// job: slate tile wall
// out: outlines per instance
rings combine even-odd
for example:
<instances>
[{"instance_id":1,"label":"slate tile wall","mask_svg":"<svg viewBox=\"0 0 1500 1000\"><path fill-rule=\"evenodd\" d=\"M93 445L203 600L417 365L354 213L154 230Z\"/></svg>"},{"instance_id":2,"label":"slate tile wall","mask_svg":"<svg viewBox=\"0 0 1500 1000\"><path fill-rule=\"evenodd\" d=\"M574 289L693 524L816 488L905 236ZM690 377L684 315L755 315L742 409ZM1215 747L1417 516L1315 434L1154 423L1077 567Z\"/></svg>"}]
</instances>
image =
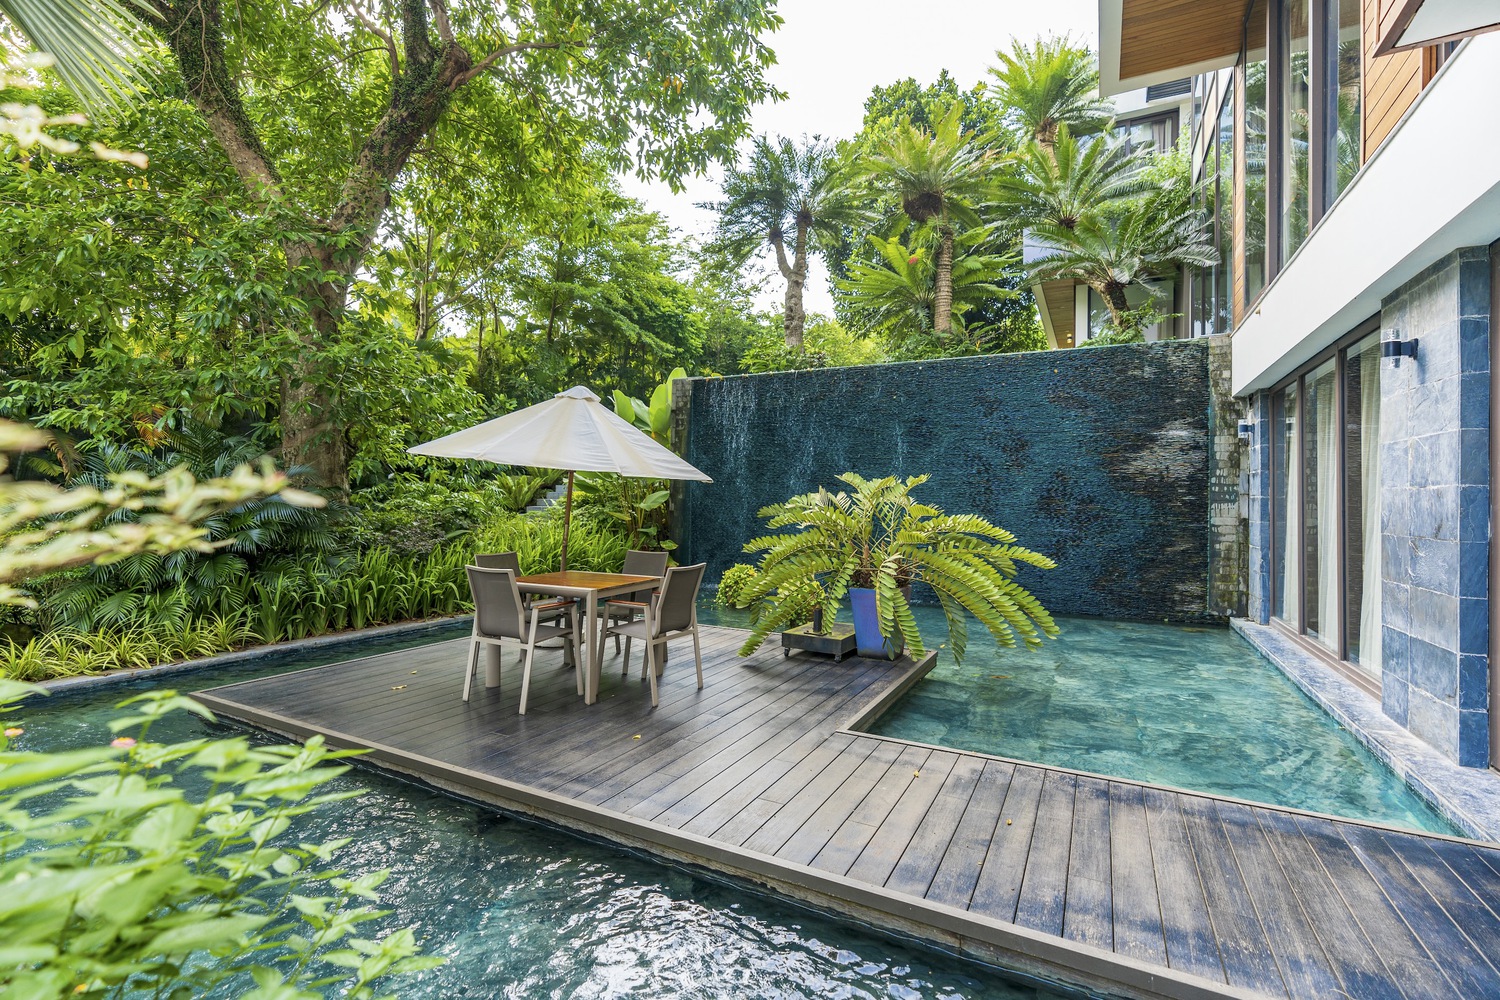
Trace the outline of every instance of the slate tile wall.
<instances>
[{"instance_id":1,"label":"slate tile wall","mask_svg":"<svg viewBox=\"0 0 1500 1000\"><path fill-rule=\"evenodd\" d=\"M1488 764L1488 550L1489 542L1490 272L1487 248L1466 248L1434 264L1381 304L1382 339L1418 339L1417 358L1381 363L1381 454L1383 574L1383 711L1460 764L1479 768Z\"/></svg>"}]
</instances>

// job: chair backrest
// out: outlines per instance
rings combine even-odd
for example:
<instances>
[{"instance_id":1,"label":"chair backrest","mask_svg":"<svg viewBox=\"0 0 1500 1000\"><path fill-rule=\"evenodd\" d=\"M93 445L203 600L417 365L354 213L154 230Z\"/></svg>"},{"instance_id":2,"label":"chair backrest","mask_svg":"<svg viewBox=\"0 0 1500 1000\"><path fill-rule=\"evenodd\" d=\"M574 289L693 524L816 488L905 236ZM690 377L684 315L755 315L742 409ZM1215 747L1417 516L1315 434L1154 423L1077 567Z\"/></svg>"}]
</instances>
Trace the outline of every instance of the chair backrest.
<instances>
[{"instance_id":1,"label":"chair backrest","mask_svg":"<svg viewBox=\"0 0 1500 1000\"><path fill-rule=\"evenodd\" d=\"M483 554L477 554L474 558L474 565L484 568L495 569L507 569L520 576L520 566L518 553L514 551L503 552Z\"/></svg>"},{"instance_id":2,"label":"chair backrest","mask_svg":"<svg viewBox=\"0 0 1500 1000\"><path fill-rule=\"evenodd\" d=\"M659 577L664 575L668 566L669 553L662 551L628 550L625 556L622 570L622 574ZM631 594L625 599L634 601L645 602L650 599L651 590L643 590Z\"/></svg>"},{"instance_id":3,"label":"chair backrest","mask_svg":"<svg viewBox=\"0 0 1500 1000\"><path fill-rule=\"evenodd\" d=\"M477 630L481 635L519 639L525 639L523 605L521 596L516 584L516 574L508 568L492 568L470 565L466 567L475 609Z\"/></svg>"},{"instance_id":4,"label":"chair backrest","mask_svg":"<svg viewBox=\"0 0 1500 1000\"><path fill-rule=\"evenodd\" d=\"M694 624L695 603L706 567L706 562L689 566L673 567L665 571L658 601L655 635L660 635L689 628Z\"/></svg>"}]
</instances>

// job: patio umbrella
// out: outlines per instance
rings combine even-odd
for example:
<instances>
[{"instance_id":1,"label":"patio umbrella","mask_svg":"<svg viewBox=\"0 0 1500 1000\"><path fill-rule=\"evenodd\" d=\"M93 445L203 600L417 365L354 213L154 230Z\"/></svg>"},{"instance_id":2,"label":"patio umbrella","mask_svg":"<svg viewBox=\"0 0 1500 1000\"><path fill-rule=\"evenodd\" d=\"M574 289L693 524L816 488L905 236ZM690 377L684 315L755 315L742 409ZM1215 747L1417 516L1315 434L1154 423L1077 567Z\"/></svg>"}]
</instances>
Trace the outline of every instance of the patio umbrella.
<instances>
[{"instance_id":1,"label":"patio umbrella","mask_svg":"<svg viewBox=\"0 0 1500 1000\"><path fill-rule=\"evenodd\" d=\"M506 465L549 468L567 471L567 484L561 568L566 571L574 476L577 471L610 472L631 478L669 479L711 482L711 478L601 404L598 396L585 387L577 386L552 399L408 449L411 454L485 460Z\"/></svg>"}]
</instances>

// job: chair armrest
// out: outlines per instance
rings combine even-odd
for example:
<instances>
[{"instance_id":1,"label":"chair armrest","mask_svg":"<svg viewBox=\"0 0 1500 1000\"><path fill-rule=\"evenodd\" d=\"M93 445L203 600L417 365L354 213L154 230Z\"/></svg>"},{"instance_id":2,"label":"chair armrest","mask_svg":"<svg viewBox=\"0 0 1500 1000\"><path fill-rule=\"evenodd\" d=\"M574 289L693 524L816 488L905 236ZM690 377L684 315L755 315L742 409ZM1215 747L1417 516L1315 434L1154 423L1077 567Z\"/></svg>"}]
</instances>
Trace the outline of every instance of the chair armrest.
<instances>
[{"instance_id":1,"label":"chair armrest","mask_svg":"<svg viewBox=\"0 0 1500 1000\"><path fill-rule=\"evenodd\" d=\"M616 600L611 600L607 602L607 606L617 606L637 608L648 608L647 602Z\"/></svg>"},{"instance_id":2,"label":"chair armrest","mask_svg":"<svg viewBox=\"0 0 1500 1000\"><path fill-rule=\"evenodd\" d=\"M567 607L574 603L574 600L570 598L565 598L544 603L534 603L530 605L530 610L541 611Z\"/></svg>"}]
</instances>

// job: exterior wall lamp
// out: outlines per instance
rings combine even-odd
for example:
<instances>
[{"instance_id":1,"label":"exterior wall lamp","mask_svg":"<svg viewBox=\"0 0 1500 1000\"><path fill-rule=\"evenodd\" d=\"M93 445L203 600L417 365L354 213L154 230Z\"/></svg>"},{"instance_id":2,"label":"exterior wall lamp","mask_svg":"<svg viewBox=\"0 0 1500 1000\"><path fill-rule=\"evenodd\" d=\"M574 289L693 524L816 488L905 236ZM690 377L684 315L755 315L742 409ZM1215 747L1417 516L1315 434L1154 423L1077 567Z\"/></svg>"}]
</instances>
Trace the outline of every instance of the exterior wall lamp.
<instances>
[{"instance_id":1,"label":"exterior wall lamp","mask_svg":"<svg viewBox=\"0 0 1500 1000\"><path fill-rule=\"evenodd\" d=\"M1254 422L1247 420L1242 420L1238 422L1237 429L1238 437L1247 440L1253 438L1254 426Z\"/></svg>"},{"instance_id":2,"label":"exterior wall lamp","mask_svg":"<svg viewBox=\"0 0 1500 1000\"><path fill-rule=\"evenodd\" d=\"M1398 335L1389 340L1381 341L1381 359L1392 359L1394 367L1399 367L1401 358L1405 357L1416 358L1418 339L1401 340Z\"/></svg>"}]
</instances>

